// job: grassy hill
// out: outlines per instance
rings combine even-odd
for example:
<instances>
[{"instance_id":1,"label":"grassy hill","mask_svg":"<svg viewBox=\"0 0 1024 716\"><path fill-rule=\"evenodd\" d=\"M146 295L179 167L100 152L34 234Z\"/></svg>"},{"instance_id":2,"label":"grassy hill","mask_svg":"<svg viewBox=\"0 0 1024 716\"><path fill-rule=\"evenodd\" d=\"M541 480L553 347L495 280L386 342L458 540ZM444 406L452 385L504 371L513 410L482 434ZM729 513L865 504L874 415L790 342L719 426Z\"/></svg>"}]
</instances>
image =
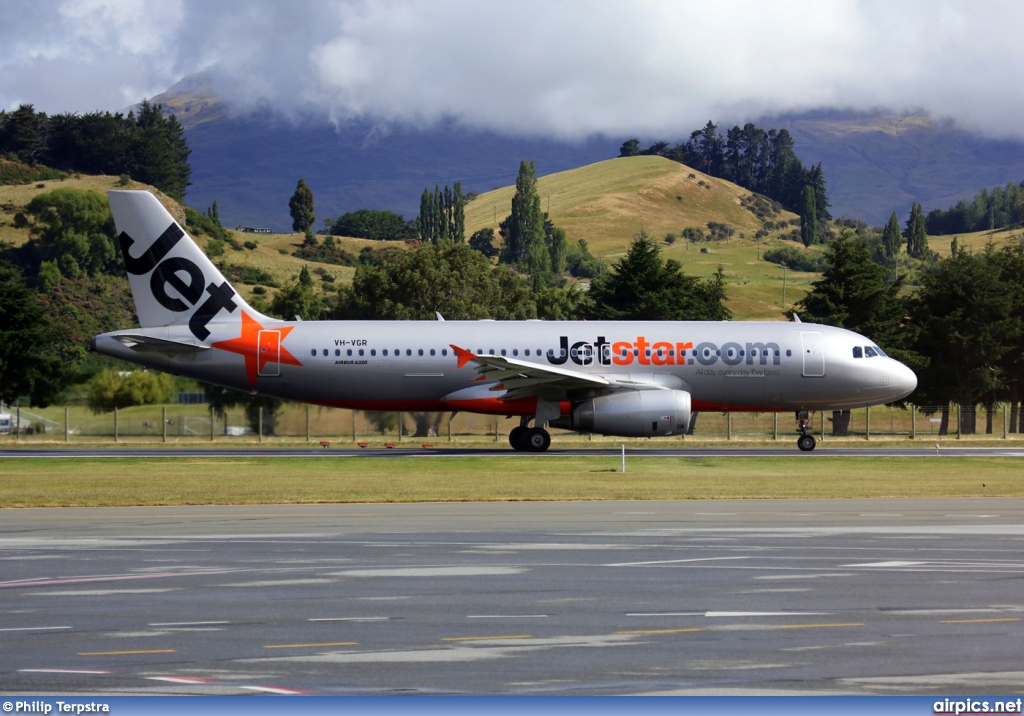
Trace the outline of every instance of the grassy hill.
<instances>
[{"instance_id":1,"label":"grassy hill","mask_svg":"<svg viewBox=\"0 0 1024 716\"><path fill-rule=\"evenodd\" d=\"M632 237L642 228L661 243L663 257L679 260L687 273L707 278L722 266L728 286L728 302L735 319L779 320L784 309L803 297L818 274L788 271L758 258L765 249L794 243L779 239L777 229L759 240L754 237L763 222L740 203L750 192L660 157L633 157L605 161L542 177L537 182L543 205L556 225L566 229L569 240L585 239L593 253L611 263L624 254ZM297 277L305 261L290 254L303 242L300 234L236 234L238 242L254 242L256 249L228 250L215 260L264 272L280 285ZM66 179L0 187L0 241L18 245L29 239L28 228L14 228L14 218L36 195L62 186L100 192L120 188L118 177L75 175ZM480 195L466 207L467 235L485 226L495 229L509 212L514 186L507 186ZM691 243L680 238L670 245L663 240L668 232L679 235L687 227L705 227L709 221L725 223L736 229L729 241ZM998 245L1020 235L1019 231L969 233L959 237L960 244L979 252L990 239ZM322 283L325 289L351 281L354 268L310 263L310 268L321 268L335 281ZM381 242L339 237L338 244L355 255L364 247L406 246L405 242ZM179 221L184 222L184 208L150 187L133 182L126 187L152 190ZM941 255L949 255L950 236L930 237L930 247ZM236 282L237 289L250 299L253 287ZM777 221L794 219L795 215L784 212L772 218ZM197 241L204 247L207 238L200 236Z\"/></svg>"}]
</instances>

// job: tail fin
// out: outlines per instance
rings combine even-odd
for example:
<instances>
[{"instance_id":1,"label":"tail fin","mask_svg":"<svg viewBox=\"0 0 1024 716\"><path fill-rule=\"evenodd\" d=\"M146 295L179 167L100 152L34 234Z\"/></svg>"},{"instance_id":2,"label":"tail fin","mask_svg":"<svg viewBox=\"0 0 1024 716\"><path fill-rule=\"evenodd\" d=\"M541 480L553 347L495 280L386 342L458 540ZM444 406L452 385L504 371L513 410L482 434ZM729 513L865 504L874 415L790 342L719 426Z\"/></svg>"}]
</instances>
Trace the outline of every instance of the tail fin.
<instances>
[{"instance_id":1,"label":"tail fin","mask_svg":"<svg viewBox=\"0 0 1024 716\"><path fill-rule=\"evenodd\" d=\"M108 196L141 328L187 325L196 338L203 342L211 334L206 325L225 320L241 308L256 316L217 268L152 194L146 191L108 191Z\"/></svg>"}]
</instances>

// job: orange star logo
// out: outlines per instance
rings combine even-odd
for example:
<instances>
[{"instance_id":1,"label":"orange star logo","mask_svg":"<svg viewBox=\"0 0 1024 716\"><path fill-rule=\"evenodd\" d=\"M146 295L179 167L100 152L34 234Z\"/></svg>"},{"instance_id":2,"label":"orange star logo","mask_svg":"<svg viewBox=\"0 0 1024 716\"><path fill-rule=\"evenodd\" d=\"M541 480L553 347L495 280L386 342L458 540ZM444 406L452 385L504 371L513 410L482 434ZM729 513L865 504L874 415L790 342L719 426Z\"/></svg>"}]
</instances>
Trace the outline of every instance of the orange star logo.
<instances>
[{"instance_id":1,"label":"orange star logo","mask_svg":"<svg viewBox=\"0 0 1024 716\"><path fill-rule=\"evenodd\" d=\"M267 363L274 362L299 366L303 365L290 352L281 345L286 336L293 330L294 326L283 327L271 330L264 329L258 322L243 311L242 316L241 336L237 338L213 343L211 347L240 354L244 357L248 379L251 385L255 383L257 377L264 372Z\"/></svg>"}]
</instances>

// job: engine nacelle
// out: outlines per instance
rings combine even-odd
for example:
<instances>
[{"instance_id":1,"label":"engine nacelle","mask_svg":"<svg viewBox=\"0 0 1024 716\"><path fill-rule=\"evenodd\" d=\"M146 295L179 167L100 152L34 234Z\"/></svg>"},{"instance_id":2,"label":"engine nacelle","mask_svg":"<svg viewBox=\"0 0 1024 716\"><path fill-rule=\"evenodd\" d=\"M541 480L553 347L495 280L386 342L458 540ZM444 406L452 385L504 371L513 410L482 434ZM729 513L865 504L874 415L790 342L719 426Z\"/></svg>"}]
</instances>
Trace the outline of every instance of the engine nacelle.
<instances>
[{"instance_id":1,"label":"engine nacelle","mask_svg":"<svg viewBox=\"0 0 1024 716\"><path fill-rule=\"evenodd\" d=\"M617 393L588 400L574 407L569 420L562 418L550 424L554 427L568 427L576 431L628 437L646 437L684 434L688 427L691 414L691 398L688 392L680 390L642 390Z\"/></svg>"}]
</instances>

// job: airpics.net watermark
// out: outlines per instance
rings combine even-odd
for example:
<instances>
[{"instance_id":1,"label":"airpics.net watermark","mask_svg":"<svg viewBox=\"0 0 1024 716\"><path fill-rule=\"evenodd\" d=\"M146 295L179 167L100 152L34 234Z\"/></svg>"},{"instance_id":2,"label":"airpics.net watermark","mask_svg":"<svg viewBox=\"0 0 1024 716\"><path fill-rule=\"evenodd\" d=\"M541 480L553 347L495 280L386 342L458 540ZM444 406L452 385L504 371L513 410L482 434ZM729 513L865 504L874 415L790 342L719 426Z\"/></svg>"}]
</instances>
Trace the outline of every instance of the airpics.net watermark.
<instances>
[{"instance_id":1,"label":"airpics.net watermark","mask_svg":"<svg viewBox=\"0 0 1024 716\"><path fill-rule=\"evenodd\" d=\"M1014 700L999 700L995 701L983 700L962 699L956 700L947 698L933 703L933 714L951 714L955 716L971 716L977 714L990 714L994 716L1001 714L1022 714L1022 697Z\"/></svg>"},{"instance_id":2,"label":"airpics.net watermark","mask_svg":"<svg viewBox=\"0 0 1024 716\"><path fill-rule=\"evenodd\" d=\"M41 714L45 716L54 712L80 715L90 713L110 713L110 707L107 703L87 702L69 702L57 700L53 702L39 701L19 701L4 701L2 707L3 713L24 714Z\"/></svg>"}]
</instances>

